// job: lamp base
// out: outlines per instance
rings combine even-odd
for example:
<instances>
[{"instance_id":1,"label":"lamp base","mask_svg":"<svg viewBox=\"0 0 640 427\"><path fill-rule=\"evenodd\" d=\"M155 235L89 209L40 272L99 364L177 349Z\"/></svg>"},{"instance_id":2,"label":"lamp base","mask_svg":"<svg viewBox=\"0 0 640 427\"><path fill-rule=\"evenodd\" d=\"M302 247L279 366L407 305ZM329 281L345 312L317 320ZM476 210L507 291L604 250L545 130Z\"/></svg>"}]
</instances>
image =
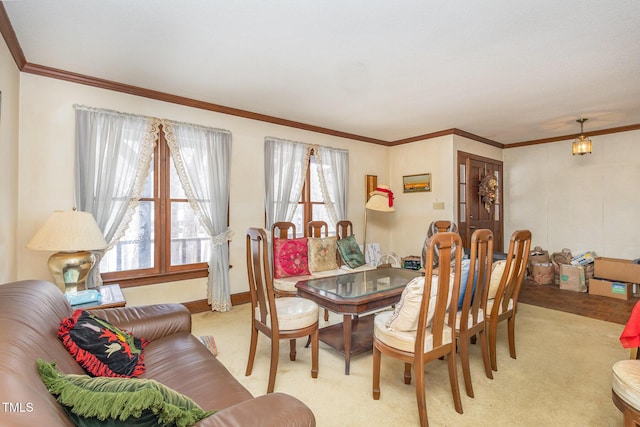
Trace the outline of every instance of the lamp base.
<instances>
[{"instance_id":1,"label":"lamp base","mask_svg":"<svg viewBox=\"0 0 640 427\"><path fill-rule=\"evenodd\" d=\"M89 251L80 251L76 252L59 252L52 255L48 261L48 266L56 284L63 293L75 293L79 290L83 290L86 288L85 283L86 278L95 261L94 255Z\"/></svg>"}]
</instances>

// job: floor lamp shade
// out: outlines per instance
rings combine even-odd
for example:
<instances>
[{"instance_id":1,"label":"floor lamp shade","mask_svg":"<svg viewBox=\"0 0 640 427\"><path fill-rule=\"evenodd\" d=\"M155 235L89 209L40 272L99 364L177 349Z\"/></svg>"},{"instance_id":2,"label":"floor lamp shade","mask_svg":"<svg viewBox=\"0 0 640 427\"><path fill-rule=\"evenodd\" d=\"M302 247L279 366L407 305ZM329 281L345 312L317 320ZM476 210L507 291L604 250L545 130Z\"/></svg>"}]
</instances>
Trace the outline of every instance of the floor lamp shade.
<instances>
[{"instance_id":1,"label":"floor lamp shade","mask_svg":"<svg viewBox=\"0 0 640 427\"><path fill-rule=\"evenodd\" d=\"M54 211L41 228L37 231L26 247L33 250L56 252L49 258L48 265L55 282L64 293L72 293L83 287L87 275L94 264L95 260L92 250L101 250L107 248L107 243L92 214L75 210L71 211Z\"/></svg>"},{"instance_id":2,"label":"floor lamp shade","mask_svg":"<svg viewBox=\"0 0 640 427\"><path fill-rule=\"evenodd\" d=\"M367 247L366 248L367 241L366 237L367 233L367 210L382 212L395 212L393 192L385 185L379 185L375 190L370 193L370 197L365 206L365 223L363 249L366 253Z\"/></svg>"}]
</instances>

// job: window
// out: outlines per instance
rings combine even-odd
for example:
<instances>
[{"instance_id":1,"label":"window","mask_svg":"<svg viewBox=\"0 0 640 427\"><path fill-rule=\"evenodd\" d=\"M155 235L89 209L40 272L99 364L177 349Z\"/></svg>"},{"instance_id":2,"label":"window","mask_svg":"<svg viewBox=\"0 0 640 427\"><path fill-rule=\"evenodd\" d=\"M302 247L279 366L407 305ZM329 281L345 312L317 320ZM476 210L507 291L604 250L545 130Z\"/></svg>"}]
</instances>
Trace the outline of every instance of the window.
<instances>
[{"instance_id":1,"label":"window","mask_svg":"<svg viewBox=\"0 0 640 427\"><path fill-rule=\"evenodd\" d=\"M265 137L265 212L267 228L280 221L290 221L296 224L297 235L304 236L307 222L314 220L321 220L327 222L329 230L334 231L336 221L347 219L348 157L348 150L307 144L270 137Z\"/></svg>"},{"instance_id":2,"label":"window","mask_svg":"<svg viewBox=\"0 0 640 427\"><path fill-rule=\"evenodd\" d=\"M184 193L173 162L164 134L161 129L152 160L152 166L146 181L141 199L123 238L106 253L100 264L103 280L108 283L117 282L124 286L154 283L200 277L206 277L208 273L207 261L210 257L211 239L203 229Z\"/></svg>"},{"instance_id":3,"label":"window","mask_svg":"<svg viewBox=\"0 0 640 427\"><path fill-rule=\"evenodd\" d=\"M297 234L301 237L306 236L307 232L306 224L311 221L325 221L329 226L329 235L335 235L335 229L328 213L323 198L319 178L319 173L318 169L323 166L317 164L315 156L312 154L310 157L301 198L296 209L292 222L296 225ZM327 186L333 185L329 182L331 174L325 173L324 175L327 180ZM325 171L328 168L324 166Z\"/></svg>"}]
</instances>

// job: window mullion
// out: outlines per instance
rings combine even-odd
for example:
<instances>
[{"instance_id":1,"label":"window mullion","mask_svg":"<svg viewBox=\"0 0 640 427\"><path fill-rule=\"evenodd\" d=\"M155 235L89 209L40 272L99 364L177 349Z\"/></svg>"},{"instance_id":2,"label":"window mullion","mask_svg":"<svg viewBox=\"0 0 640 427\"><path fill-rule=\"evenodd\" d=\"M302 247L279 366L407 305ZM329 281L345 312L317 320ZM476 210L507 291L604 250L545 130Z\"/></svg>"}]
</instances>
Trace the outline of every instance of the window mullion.
<instances>
[{"instance_id":1,"label":"window mullion","mask_svg":"<svg viewBox=\"0 0 640 427\"><path fill-rule=\"evenodd\" d=\"M170 154L169 149L164 133L161 127L159 142L160 162L157 192L158 190L159 208L156 217L156 235L158 244L155 247L157 264L160 272L168 272L171 259L171 210L170 187L170 163L169 158Z\"/></svg>"},{"instance_id":2,"label":"window mullion","mask_svg":"<svg viewBox=\"0 0 640 427\"><path fill-rule=\"evenodd\" d=\"M309 237L307 234L307 225L312 219L311 191L311 175L310 171L311 169L310 165L307 165L305 180L303 190L303 224L304 236Z\"/></svg>"}]
</instances>

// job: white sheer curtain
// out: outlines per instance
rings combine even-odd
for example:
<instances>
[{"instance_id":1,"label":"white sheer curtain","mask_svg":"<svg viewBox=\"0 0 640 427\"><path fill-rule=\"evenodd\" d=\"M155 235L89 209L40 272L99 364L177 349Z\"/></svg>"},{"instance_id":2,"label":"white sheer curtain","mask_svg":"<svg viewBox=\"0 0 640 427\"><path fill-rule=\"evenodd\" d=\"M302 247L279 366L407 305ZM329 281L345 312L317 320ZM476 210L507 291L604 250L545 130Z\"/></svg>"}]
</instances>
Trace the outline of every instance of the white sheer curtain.
<instances>
[{"instance_id":1,"label":"white sheer curtain","mask_svg":"<svg viewBox=\"0 0 640 427\"><path fill-rule=\"evenodd\" d=\"M269 231L274 223L280 221L291 221L293 217L301 196L302 189L309 162L311 146L306 144L269 137L265 138L264 154L266 226Z\"/></svg>"},{"instance_id":2,"label":"white sheer curtain","mask_svg":"<svg viewBox=\"0 0 640 427\"><path fill-rule=\"evenodd\" d=\"M74 105L76 117L75 199L77 209L93 214L109 245L106 250L93 252L97 259L92 272L87 279L87 287L93 287L102 284L99 265L104 253L122 238L141 196L145 180L148 174L155 143L157 139L159 120L155 119L107 110Z\"/></svg>"},{"instance_id":3,"label":"white sheer curtain","mask_svg":"<svg viewBox=\"0 0 640 427\"><path fill-rule=\"evenodd\" d=\"M212 240L212 248L209 263L209 271L207 291L208 301L211 305L213 311L228 311L232 308L230 295L228 242L234 234L228 227L231 151L232 137L229 131L163 120L163 128L180 181L191 206Z\"/></svg>"},{"instance_id":4,"label":"white sheer curtain","mask_svg":"<svg viewBox=\"0 0 640 427\"><path fill-rule=\"evenodd\" d=\"M347 219L348 177L348 171L349 161L348 150L339 149L327 147L315 146L314 150L322 195L328 213L334 226L337 221Z\"/></svg>"}]
</instances>

